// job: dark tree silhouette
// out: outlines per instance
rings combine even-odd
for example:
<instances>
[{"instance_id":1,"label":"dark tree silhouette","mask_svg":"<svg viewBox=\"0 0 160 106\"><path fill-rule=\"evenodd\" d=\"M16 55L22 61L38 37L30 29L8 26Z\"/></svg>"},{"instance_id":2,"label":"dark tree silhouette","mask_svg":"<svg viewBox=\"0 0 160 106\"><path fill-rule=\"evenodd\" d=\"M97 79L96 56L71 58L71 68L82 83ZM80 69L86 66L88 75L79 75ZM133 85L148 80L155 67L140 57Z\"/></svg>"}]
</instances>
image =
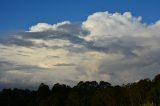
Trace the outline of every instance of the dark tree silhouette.
<instances>
[{"instance_id":1,"label":"dark tree silhouette","mask_svg":"<svg viewBox=\"0 0 160 106\"><path fill-rule=\"evenodd\" d=\"M98 83L95 81L80 81L78 84L71 88L70 86L63 84L56 83L52 88L51 90L50 90L48 85L41 83L37 91L31 91L27 89L24 90L15 88L16 89L3 89L0 93L0 106L160 106L160 75L157 75L153 80L147 79L143 79L137 82L124 85L120 86L119 85L115 86L113 86L108 82L101 81Z\"/></svg>"},{"instance_id":2,"label":"dark tree silhouette","mask_svg":"<svg viewBox=\"0 0 160 106\"><path fill-rule=\"evenodd\" d=\"M50 93L49 86L44 84L45 83L41 83L39 87L37 92L38 96L43 96L41 97L49 96Z\"/></svg>"},{"instance_id":3,"label":"dark tree silhouette","mask_svg":"<svg viewBox=\"0 0 160 106\"><path fill-rule=\"evenodd\" d=\"M100 88L104 88L111 87L111 84L107 82L101 81L100 80L99 87Z\"/></svg>"}]
</instances>

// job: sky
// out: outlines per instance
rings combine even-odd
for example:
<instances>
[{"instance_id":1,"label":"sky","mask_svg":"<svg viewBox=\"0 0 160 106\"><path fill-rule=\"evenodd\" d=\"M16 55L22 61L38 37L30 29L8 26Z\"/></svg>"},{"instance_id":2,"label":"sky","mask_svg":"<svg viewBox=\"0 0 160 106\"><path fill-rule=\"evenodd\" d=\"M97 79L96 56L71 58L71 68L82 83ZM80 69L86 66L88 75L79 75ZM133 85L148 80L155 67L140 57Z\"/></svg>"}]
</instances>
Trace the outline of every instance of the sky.
<instances>
[{"instance_id":1,"label":"sky","mask_svg":"<svg viewBox=\"0 0 160 106\"><path fill-rule=\"evenodd\" d=\"M24 0L1 0L0 3L0 75L0 89L9 87L28 88L34 88L42 82L52 86L55 83L61 83L68 84L72 86L81 80L86 81L90 81L94 80L99 81L103 80L115 84L124 84L137 81L144 78L153 78L155 75L160 73L160 54L160 49L159 45L160 35L160 16L159 12L160 8L159 5L160 1L156 0L136 0L132 1L128 0L118 0L120 1L112 0Z\"/></svg>"},{"instance_id":2,"label":"sky","mask_svg":"<svg viewBox=\"0 0 160 106\"><path fill-rule=\"evenodd\" d=\"M1 0L0 3L0 30L25 30L32 25L38 23L38 22L55 23L67 20L74 22L81 22L85 20L86 20L87 16L95 12L104 11L114 12L118 12L122 13L128 11L133 12L131 13L135 16L142 16L144 21L148 23L152 23L159 19L160 15L158 13L160 9L159 5L160 1L158 0L106 0L100 0L102 1L96 0Z\"/></svg>"}]
</instances>

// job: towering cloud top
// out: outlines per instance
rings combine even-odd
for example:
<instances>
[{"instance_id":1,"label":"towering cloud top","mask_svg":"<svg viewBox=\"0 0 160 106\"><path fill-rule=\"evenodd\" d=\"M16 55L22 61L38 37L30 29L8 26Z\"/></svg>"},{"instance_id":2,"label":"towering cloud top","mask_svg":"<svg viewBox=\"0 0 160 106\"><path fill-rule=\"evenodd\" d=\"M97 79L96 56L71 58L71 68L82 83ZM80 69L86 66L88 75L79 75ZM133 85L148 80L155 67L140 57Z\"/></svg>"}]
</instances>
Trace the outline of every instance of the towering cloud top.
<instances>
[{"instance_id":1,"label":"towering cloud top","mask_svg":"<svg viewBox=\"0 0 160 106\"><path fill-rule=\"evenodd\" d=\"M87 29L91 32L89 36L87 36L88 41L89 40L91 39L98 40L96 39L101 39L109 37L114 37L131 36L137 36L133 33L135 33L135 30L140 30L138 29L144 26L139 22L141 21L141 17L133 17L130 12L125 12L124 14L116 13L110 14L112 13L104 12L99 12L97 13L92 14L94 15L89 16L87 20L84 22L83 23L83 27Z\"/></svg>"}]
</instances>

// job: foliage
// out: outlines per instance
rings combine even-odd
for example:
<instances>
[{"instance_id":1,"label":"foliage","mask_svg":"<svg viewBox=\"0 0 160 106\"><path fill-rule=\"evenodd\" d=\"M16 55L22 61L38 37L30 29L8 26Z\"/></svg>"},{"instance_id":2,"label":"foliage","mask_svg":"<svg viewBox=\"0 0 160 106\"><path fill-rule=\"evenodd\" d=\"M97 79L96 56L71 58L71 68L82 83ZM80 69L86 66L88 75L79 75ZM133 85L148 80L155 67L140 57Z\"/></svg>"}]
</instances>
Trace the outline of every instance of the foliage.
<instances>
[{"instance_id":1,"label":"foliage","mask_svg":"<svg viewBox=\"0 0 160 106\"><path fill-rule=\"evenodd\" d=\"M147 79L143 79L137 82L121 86L113 86L109 83L107 82L101 81L98 83L95 81L87 81L85 82L81 81L75 86L71 88L70 86L64 84L60 84L58 83L53 86L51 90L50 91L49 86L42 83L39 87L37 91L25 90L14 88L16 89L3 89L0 93L0 106L160 106L160 75L157 75L153 80Z\"/></svg>"}]
</instances>

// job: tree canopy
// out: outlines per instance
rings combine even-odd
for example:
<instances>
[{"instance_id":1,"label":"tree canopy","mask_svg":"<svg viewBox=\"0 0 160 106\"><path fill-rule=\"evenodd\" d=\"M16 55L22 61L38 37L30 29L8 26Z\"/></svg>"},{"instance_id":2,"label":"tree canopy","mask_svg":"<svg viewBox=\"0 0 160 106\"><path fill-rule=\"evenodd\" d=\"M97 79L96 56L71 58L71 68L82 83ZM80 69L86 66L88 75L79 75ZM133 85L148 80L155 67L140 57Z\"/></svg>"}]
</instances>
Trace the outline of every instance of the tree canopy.
<instances>
[{"instance_id":1,"label":"tree canopy","mask_svg":"<svg viewBox=\"0 0 160 106\"><path fill-rule=\"evenodd\" d=\"M159 73L153 80L147 79L143 79L137 82L131 83L124 85L120 86L118 85L114 86L109 83L110 82L100 81L99 83L95 81L81 81L76 85L73 87L68 86L70 85L61 84L57 83L52 86L51 90L47 84L41 83L37 91L34 91L26 89L20 89L16 88L12 89L3 89L0 93L0 106L160 106L160 75Z\"/></svg>"}]
</instances>

